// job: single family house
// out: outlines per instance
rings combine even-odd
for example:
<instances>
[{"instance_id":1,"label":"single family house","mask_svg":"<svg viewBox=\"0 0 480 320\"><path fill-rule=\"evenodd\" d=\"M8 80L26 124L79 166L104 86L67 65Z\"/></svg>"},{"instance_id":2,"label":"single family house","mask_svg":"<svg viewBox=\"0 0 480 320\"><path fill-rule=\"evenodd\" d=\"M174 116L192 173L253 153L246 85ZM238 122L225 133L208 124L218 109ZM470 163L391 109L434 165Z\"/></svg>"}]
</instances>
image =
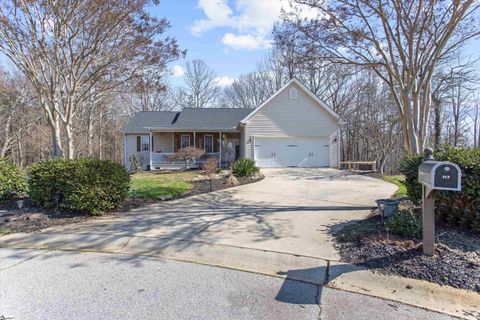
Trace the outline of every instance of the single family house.
<instances>
[{"instance_id":1,"label":"single family house","mask_svg":"<svg viewBox=\"0 0 480 320\"><path fill-rule=\"evenodd\" d=\"M226 166L238 158L249 158L255 160L258 167L337 167L339 162L339 127L340 117L297 79L292 79L258 107L254 109L224 108L185 108L181 111L152 111L138 112L123 128L124 138L125 166L129 168L132 155L136 156L144 169L158 170L182 164L173 162L169 159L172 154L185 147L195 147L204 149L205 155L195 161L196 166L208 157L216 157L222 166Z\"/></svg>"}]
</instances>

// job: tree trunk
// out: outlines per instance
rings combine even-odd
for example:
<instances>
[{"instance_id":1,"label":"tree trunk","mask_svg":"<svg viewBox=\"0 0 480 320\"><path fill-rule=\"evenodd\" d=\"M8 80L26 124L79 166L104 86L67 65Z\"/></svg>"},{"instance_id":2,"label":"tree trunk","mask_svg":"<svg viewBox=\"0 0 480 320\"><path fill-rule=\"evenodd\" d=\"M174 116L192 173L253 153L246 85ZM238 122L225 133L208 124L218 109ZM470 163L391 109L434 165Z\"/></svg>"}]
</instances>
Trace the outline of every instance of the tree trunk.
<instances>
[{"instance_id":1,"label":"tree trunk","mask_svg":"<svg viewBox=\"0 0 480 320\"><path fill-rule=\"evenodd\" d=\"M10 148L11 144L11 139L10 134L11 128L12 114L10 113L7 118L7 120L4 126L4 140L2 148L0 150L0 158L5 157L5 156L7 152Z\"/></svg>"},{"instance_id":2,"label":"tree trunk","mask_svg":"<svg viewBox=\"0 0 480 320\"><path fill-rule=\"evenodd\" d=\"M73 159L74 157L74 149L73 134L71 124L66 124L65 127L66 134L67 148L67 153L66 158L69 159Z\"/></svg>"},{"instance_id":3,"label":"tree trunk","mask_svg":"<svg viewBox=\"0 0 480 320\"><path fill-rule=\"evenodd\" d=\"M90 108L89 113L88 123L87 142L88 155L91 157L93 157L93 149L94 129L94 116L92 108Z\"/></svg>"},{"instance_id":4,"label":"tree trunk","mask_svg":"<svg viewBox=\"0 0 480 320\"><path fill-rule=\"evenodd\" d=\"M62 147L61 138L60 122L59 122L58 118L55 117L54 121L50 123L52 138L52 157L55 158L60 158L64 156L64 151Z\"/></svg>"},{"instance_id":5,"label":"tree trunk","mask_svg":"<svg viewBox=\"0 0 480 320\"><path fill-rule=\"evenodd\" d=\"M383 175L385 171L386 159L386 157L384 157L380 159L377 164L378 165L378 169L380 174Z\"/></svg>"},{"instance_id":6,"label":"tree trunk","mask_svg":"<svg viewBox=\"0 0 480 320\"><path fill-rule=\"evenodd\" d=\"M436 150L439 146L441 142L441 105L440 101L437 97L433 96L432 99L434 105L434 147Z\"/></svg>"},{"instance_id":7,"label":"tree trunk","mask_svg":"<svg viewBox=\"0 0 480 320\"><path fill-rule=\"evenodd\" d=\"M17 144L18 146L18 163L19 167L23 168L25 163L23 148L22 141L23 143L22 136L21 132L19 132Z\"/></svg>"}]
</instances>

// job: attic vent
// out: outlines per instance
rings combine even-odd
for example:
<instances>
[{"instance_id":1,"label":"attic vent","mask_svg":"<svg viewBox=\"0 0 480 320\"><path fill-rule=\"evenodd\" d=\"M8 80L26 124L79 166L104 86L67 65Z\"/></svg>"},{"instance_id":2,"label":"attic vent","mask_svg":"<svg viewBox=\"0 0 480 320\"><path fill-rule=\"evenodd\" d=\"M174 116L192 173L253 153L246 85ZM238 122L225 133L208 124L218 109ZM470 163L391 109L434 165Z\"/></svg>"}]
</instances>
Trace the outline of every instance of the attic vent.
<instances>
[{"instance_id":1,"label":"attic vent","mask_svg":"<svg viewBox=\"0 0 480 320\"><path fill-rule=\"evenodd\" d=\"M290 88L289 91L289 98L292 99L297 99L297 89L295 88Z\"/></svg>"}]
</instances>

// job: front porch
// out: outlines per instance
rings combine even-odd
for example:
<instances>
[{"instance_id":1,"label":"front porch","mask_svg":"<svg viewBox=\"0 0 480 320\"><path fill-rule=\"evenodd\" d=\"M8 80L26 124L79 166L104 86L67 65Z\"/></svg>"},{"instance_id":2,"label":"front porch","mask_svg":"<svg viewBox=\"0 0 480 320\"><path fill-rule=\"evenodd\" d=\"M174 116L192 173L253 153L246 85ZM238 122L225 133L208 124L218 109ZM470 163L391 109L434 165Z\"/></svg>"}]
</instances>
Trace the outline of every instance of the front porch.
<instances>
[{"instance_id":1,"label":"front porch","mask_svg":"<svg viewBox=\"0 0 480 320\"><path fill-rule=\"evenodd\" d=\"M159 132L151 131L149 135L150 146L149 151L149 168L153 170L178 169L185 166L184 162L180 161L170 161L170 157L181 149L188 147L193 147L203 149L206 153L201 157L196 159L192 162L190 162L189 167L200 167L205 160L212 157L217 158L219 167L228 167L239 157L240 151L240 132L199 132L195 131L173 132Z\"/></svg>"}]
</instances>

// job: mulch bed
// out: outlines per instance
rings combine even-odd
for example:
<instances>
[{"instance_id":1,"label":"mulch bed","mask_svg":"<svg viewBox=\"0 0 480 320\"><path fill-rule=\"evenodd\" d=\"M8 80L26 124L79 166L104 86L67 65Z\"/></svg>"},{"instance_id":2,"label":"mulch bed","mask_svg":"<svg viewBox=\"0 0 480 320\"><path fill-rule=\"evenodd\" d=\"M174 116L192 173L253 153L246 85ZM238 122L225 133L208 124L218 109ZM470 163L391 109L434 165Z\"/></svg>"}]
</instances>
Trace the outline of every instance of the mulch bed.
<instances>
[{"instance_id":1,"label":"mulch bed","mask_svg":"<svg viewBox=\"0 0 480 320\"><path fill-rule=\"evenodd\" d=\"M99 217L80 212L61 211L39 208L34 205L26 198L24 209L18 209L15 201L10 201L0 205L0 235L18 232L32 232L41 230L49 227L81 222ZM166 199L136 199L128 198L116 212L111 212L103 214L102 216L111 215L117 215L124 211L146 205L158 203L167 200L171 200L210 192L259 181L265 177L259 173L251 177L241 178L235 178L230 175L222 175L216 176L213 180L212 188L209 179L199 179L193 182L193 189L179 197Z\"/></svg>"},{"instance_id":2,"label":"mulch bed","mask_svg":"<svg viewBox=\"0 0 480 320\"><path fill-rule=\"evenodd\" d=\"M47 209L39 208L35 206L26 199L24 209L18 209L14 200L0 205L0 235L17 232L32 232L54 226L62 225L86 221L88 219L95 218L87 213L64 211L58 211Z\"/></svg>"},{"instance_id":3,"label":"mulch bed","mask_svg":"<svg viewBox=\"0 0 480 320\"><path fill-rule=\"evenodd\" d=\"M436 224L436 231L437 239L435 256L429 257L422 254L421 240L417 239L407 239L387 234L380 216L376 215L359 222L352 223L335 233L336 242L335 246L339 252L343 261L365 267L384 274L397 275L417 279L425 280L443 285L480 292L480 235L469 231L439 223Z\"/></svg>"},{"instance_id":4,"label":"mulch bed","mask_svg":"<svg viewBox=\"0 0 480 320\"><path fill-rule=\"evenodd\" d=\"M211 181L208 179L202 179L196 180L193 182L194 188L183 196L189 196L201 194L225 189L242 185L257 182L263 179L264 177L260 172L250 177L245 177L239 178L232 175L225 175L219 176L215 178Z\"/></svg>"}]
</instances>

